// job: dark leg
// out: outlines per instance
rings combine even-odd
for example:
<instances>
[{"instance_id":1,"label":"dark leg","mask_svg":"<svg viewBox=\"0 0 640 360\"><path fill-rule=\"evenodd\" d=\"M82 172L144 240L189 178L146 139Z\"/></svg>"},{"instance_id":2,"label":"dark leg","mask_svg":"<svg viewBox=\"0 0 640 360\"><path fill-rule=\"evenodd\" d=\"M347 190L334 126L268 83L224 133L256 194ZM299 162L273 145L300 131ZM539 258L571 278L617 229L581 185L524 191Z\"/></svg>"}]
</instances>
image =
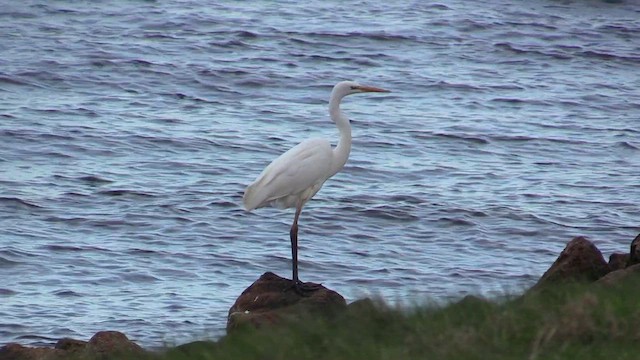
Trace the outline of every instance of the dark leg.
<instances>
[{"instance_id":1,"label":"dark leg","mask_svg":"<svg viewBox=\"0 0 640 360\"><path fill-rule=\"evenodd\" d=\"M292 277L294 290L300 295L305 296L314 291L320 288L320 284L310 283L305 283L300 281L298 275L298 258L297 254L298 250L298 220L302 209L302 205L299 205L296 209L294 220L290 232L291 245L292 257Z\"/></svg>"},{"instance_id":2,"label":"dark leg","mask_svg":"<svg viewBox=\"0 0 640 360\"><path fill-rule=\"evenodd\" d=\"M297 206L294 220L290 232L291 245L292 257L292 279L295 284L299 283L298 272L298 258L297 254L298 246L298 237L297 239L298 231L298 220L301 212L302 206Z\"/></svg>"}]
</instances>

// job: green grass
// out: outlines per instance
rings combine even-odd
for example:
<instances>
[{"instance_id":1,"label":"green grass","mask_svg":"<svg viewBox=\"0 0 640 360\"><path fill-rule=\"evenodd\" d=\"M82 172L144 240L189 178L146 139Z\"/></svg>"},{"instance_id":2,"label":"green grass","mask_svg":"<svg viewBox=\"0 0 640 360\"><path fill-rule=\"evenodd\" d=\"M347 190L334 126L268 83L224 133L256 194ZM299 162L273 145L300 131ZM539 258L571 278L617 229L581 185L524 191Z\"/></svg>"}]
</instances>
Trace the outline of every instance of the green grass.
<instances>
[{"instance_id":1,"label":"green grass","mask_svg":"<svg viewBox=\"0 0 640 360\"><path fill-rule=\"evenodd\" d=\"M640 335L640 281L633 279L615 288L605 288L593 285L576 284L543 290L507 300L487 302L472 299L443 306L428 305L399 309L381 304L354 309L329 320L310 319L280 327L260 330L244 328L215 342L201 342L188 344L168 350L160 357L167 360L194 359L255 359L266 360L289 359L352 359L357 360L390 359L637 359L639 355Z\"/></svg>"}]
</instances>

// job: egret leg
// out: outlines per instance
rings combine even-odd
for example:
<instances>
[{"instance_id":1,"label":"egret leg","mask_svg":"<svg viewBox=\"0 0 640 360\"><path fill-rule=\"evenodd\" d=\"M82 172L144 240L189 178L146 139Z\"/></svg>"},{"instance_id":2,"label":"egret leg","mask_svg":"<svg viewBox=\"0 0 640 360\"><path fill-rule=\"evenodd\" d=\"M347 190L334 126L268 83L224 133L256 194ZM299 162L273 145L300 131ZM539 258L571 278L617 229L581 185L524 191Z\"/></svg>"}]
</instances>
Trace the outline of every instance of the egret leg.
<instances>
[{"instance_id":1,"label":"egret leg","mask_svg":"<svg viewBox=\"0 0 640 360\"><path fill-rule=\"evenodd\" d=\"M292 279L295 284L299 283L298 270L298 255L297 257L298 249L298 220L302 210L302 206L297 206L293 223L291 227L290 234L291 245L292 257Z\"/></svg>"},{"instance_id":2,"label":"egret leg","mask_svg":"<svg viewBox=\"0 0 640 360\"><path fill-rule=\"evenodd\" d=\"M302 209L302 205L298 205L296 209L294 220L290 232L291 245L292 257L292 277L294 290L299 294L306 297L309 293L319 289L321 285L313 283L305 283L300 281L298 275L298 220Z\"/></svg>"}]
</instances>

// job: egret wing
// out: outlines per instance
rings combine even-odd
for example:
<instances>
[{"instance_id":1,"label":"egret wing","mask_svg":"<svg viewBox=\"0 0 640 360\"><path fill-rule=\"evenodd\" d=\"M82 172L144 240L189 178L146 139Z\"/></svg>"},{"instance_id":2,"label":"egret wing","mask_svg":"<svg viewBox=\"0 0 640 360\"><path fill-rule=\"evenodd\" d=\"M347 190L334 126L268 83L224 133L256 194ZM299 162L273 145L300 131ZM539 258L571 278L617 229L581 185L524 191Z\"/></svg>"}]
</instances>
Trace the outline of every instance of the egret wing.
<instances>
[{"instance_id":1,"label":"egret wing","mask_svg":"<svg viewBox=\"0 0 640 360\"><path fill-rule=\"evenodd\" d=\"M330 175L333 153L330 143L324 139L309 139L295 146L277 158L267 166L254 182L245 190L244 200L245 209L249 210L265 206L273 202L282 207L293 207L298 200L305 201L316 193Z\"/></svg>"}]
</instances>

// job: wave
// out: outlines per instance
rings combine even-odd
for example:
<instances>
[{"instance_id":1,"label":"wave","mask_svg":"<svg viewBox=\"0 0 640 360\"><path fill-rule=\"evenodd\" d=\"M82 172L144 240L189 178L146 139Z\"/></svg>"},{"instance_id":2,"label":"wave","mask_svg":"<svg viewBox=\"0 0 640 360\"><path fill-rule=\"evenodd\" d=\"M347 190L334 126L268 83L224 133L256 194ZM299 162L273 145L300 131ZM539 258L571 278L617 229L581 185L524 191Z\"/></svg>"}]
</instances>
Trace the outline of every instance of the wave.
<instances>
[{"instance_id":1,"label":"wave","mask_svg":"<svg viewBox=\"0 0 640 360\"><path fill-rule=\"evenodd\" d=\"M15 77L0 75L0 84L20 85L30 85L32 84L21 79Z\"/></svg>"},{"instance_id":2,"label":"wave","mask_svg":"<svg viewBox=\"0 0 640 360\"><path fill-rule=\"evenodd\" d=\"M614 54L609 52L601 51L589 50L579 52L576 54L588 58L593 58L601 60L620 60L632 62L636 63L640 62L640 56L624 55L618 54Z\"/></svg>"},{"instance_id":3,"label":"wave","mask_svg":"<svg viewBox=\"0 0 640 360\"><path fill-rule=\"evenodd\" d=\"M381 219L390 220L394 220L406 222L417 221L421 218L411 213L410 210L400 207L388 205L375 206L377 207L368 208L363 210L359 210L358 213L363 215L367 217L371 217Z\"/></svg>"},{"instance_id":4,"label":"wave","mask_svg":"<svg viewBox=\"0 0 640 360\"><path fill-rule=\"evenodd\" d=\"M16 266L20 264L21 264L21 262L8 259L9 258L0 257L0 268L4 268Z\"/></svg>"},{"instance_id":5,"label":"wave","mask_svg":"<svg viewBox=\"0 0 640 360\"><path fill-rule=\"evenodd\" d=\"M37 84L37 82L48 82L61 83L66 80L64 77L56 73L45 70L37 70L33 71L25 71L17 73L16 75L24 78L31 79L35 80ZM32 85L34 83L29 83Z\"/></svg>"},{"instance_id":6,"label":"wave","mask_svg":"<svg viewBox=\"0 0 640 360\"><path fill-rule=\"evenodd\" d=\"M381 31L365 32L354 31L348 32L335 32L315 31L309 32L287 31L282 32L282 34L288 36L305 36L313 38L326 38L343 39L347 38L352 39L360 39L382 41L415 41L419 39L414 35L407 35L395 34Z\"/></svg>"},{"instance_id":7,"label":"wave","mask_svg":"<svg viewBox=\"0 0 640 360\"><path fill-rule=\"evenodd\" d=\"M481 91L485 89L484 87L477 86L469 84L463 83L455 83L442 80L432 84L426 86L441 89L452 89L470 91Z\"/></svg>"},{"instance_id":8,"label":"wave","mask_svg":"<svg viewBox=\"0 0 640 360\"><path fill-rule=\"evenodd\" d=\"M43 208L43 207L32 202L22 199L18 197L0 197L0 204L1 204L14 207L23 208L35 209L39 209Z\"/></svg>"},{"instance_id":9,"label":"wave","mask_svg":"<svg viewBox=\"0 0 640 360\"><path fill-rule=\"evenodd\" d=\"M114 189L110 190L102 190L97 192L97 194L102 195L113 197L121 197L126 196L139 197L150 198L157 197L157 194L135 190L123 189Z\"/></svg>"},{"instance_id":10,"label":"wave","mask_svg":"<svg viewBox=\"0 0 640 360\"><path fill-rule=\"evenodd\" d=\"M557 45L547 46L543 48L537 46L534 48L530 45L522 45L525 47L519 47L509 42L501 42L494 44L494 47L512 52L518 54L532 54L545 56L560 60L566 60L578 57L591 58L599 60L606 60L610 61L614 60L618 60L630 62L636 62L640 61L640 56L621 54L612 52L613 50L606 51L602 50L584 50L584 47L571 45Z\"/></svg>"},{"instance_id":11,"label":"wave","mask_svg":"<svg viewBox=\"0 0 640 360\"><path fill-rule=\"evenodd\" d=\"M85 175L87 176L82 176L77 178L78 180L89 183L93 184L104 183L111 183L114 181L94 175Z\"/></svg>"},{"instance_id":12,"label":"wave","mask_svg":"<svg viewBox=\"0 0 640 360\"><path fill-rule=\"evenodd\" d=\"M0 296L10 296L18 294L18 292L10 289L4 288L0 288ZM0 263L0 267L2 266Z\"/></svg>"},{"instance_id":13,"label":"wave","mask_svg":"<svg viewBox=\"0 0 640 360\"><path fill-rule=\"evenodd\" d=\"M70 290L55 290L57 291L53 291L52 293L54 296L63 297L82 297L82 295L74 291Z\"/></svg>"},{"instance_id":14,"label":"wave","mask_svg":"<svg viewBox=\"0 0 640 360\"><path fill-rule=\"evenodd\" d=\"M85 251L86 249L81 247L68 245L48 244L50 245L46 245L42 246L43 249L51 251L62 252L76 252Z\"/></svg>"},{"instance_id":15,"label":"wave","mask_svg":"<svg viewBox=\"0 0 640 360\"><path fill-rule=\"evenodd\" d=\"M447 223L447 226L476 226L475 222L461 218L455 217L441 217L436 220L439 221Z\"/></svg>"},{"instance_id":16,"label":"wave","mask_svg":"<svg viewBox=\"0 0 640 360\"><path fill-rule=\"evenodd\" d=\"M541 55L546 57L550 57L559 60L567 60L573 58L573 54L568 54L563 52L553 51L553 49L545 51L538 49L526 49L520 48L510 43L506 42L495 43L493 46L502 50L506 50L518 54L530 54ZM505 60L509 61L512 59L507 59Z\"/></svg>"},{"instance_id":17,"label":"wave","mask_svg":"<svg viewBox=\"0 0 640 360\"><path fill-rule=\"evenodd\" d=\"M10 11L5 11L7 10L0 12L0 18L15 19L30 19L37 18L39 15L32 13L28 12Z\"/></svg>"},{"instance_id":18,"label":"wave","mask_svg":"<svg viewBox=\"0 0 640 360\"><path fill-rule=\"evenodd\" d=\"M411 136L417 139L429 139L438 138L458 140L470 142L484 145L490 143L490 140L482 136L476 135L467 134L459 133L439 132L411 131Z\"/></svg>"},{"instance_id":19,"label":"wave","mask_svg":"<svg viewBox=\"0 0 640 360\"><path fill-rule=\"evenodd\" d=\"M253 47L249 44L240 40L236 39L232 39L232 40L219 41L215 41L209 42L209 45L216 47L227 48L249 48Z\"/></svg>"},{"instance_id":20,"label":"wave","mask_svg":"<svg viewBox=\"0 0 640 360\"><path fill-rule=\"evenodd\" d=\"M620 141L615 144L615 146L620 147L626 149L636 150L640 150L640 145L638 144L634 144L628 141Z\"/></svg>"},{"instance_id":21,"label":"wave","mask_svg":"<svg viewBox=\"0 0 640 360\"><path fill-rule=\"evenodd\" d=\"M123 280L128 281L134 283L148 283L163 280L159 278L152 275L130 272L127 271L125 274L121 274L120 277Z\"/></svg>"},{"instance_id":22,"label":"wave","mask_svg":"<svg viewBox=\"0 0 640 360\"><path fill-rule=\"evenodd\" d=\"M177 40L180 38L164 33L145 33L141 35L143 36L141 37L148 39L159 39L166 40L168 39L173 40Z\"/></svg>"},{"instance_id":23,"label":"wave","mask_svg":"<svg viewBox=\"0 0 640 360\"><path fill-rule=\"evenodd\" d=\"M503 142L546 142L562 144L592 144L596 141L591 141L581 140L574 138L561 138L543 137L539 137L527 135L493 135L489 137L493 140Z\"/></svg>"}]
</instances>

